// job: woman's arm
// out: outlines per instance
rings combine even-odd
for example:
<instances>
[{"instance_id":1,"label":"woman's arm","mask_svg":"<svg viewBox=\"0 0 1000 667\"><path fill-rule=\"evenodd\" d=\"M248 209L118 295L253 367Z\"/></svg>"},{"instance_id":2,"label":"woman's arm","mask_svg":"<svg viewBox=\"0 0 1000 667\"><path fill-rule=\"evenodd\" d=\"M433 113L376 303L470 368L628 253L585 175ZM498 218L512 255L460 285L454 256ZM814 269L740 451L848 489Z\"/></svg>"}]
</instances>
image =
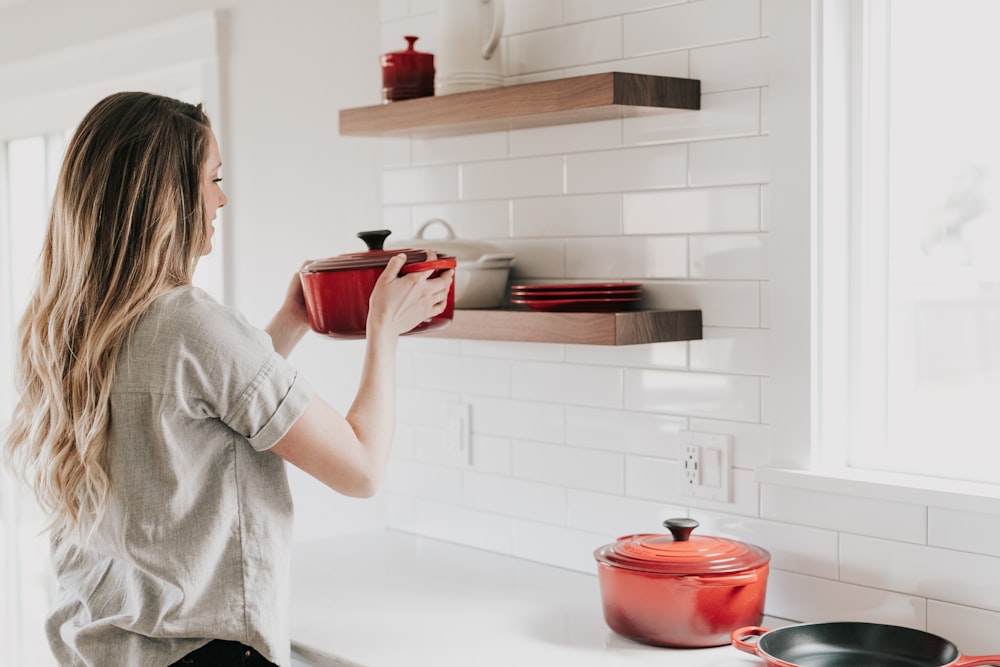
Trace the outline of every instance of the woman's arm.
<instances>
[{"instance_id":1,"label":"woman's arm","mask_svg":"<svg viewBox=\"0 0 1000 667\"><path fill-rule=\"evenodd\" d=\"M427 272L398 275L405 261L405 254L391 259L375 285L370 299L364 362L358 392L346 415L341 415L318 396L314 396L301 416L271 451L345 495L364 497L374 495L386 464L395 428L396 356L399 335L443 311L453 274L450 269L435 279ZM284 306L268 327L279 353L279 344L294 346L305 331L294 325L295 311Z\"/></svg>"}]
</instances>

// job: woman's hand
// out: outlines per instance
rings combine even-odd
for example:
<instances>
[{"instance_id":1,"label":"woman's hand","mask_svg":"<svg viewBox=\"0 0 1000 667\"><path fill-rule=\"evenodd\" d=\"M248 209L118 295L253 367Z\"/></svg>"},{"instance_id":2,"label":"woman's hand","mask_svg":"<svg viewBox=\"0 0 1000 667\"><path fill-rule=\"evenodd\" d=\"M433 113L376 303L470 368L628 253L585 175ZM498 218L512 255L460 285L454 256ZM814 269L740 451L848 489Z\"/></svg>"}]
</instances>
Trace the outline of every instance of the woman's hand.
<instances>
[{"instance_id":1,"label":"woman's hand","mask_svg":"<svg viewBox=\"0 0 1000 667\"><path fill-rule=\"evenodd\" d=\"M278 311L265 328L271 337L275 350L284 357L288 356L310 327L300 275L296 272L289 283L284 300ZM308 260L301 265L303 267L312 260Z\"/></svg>"},{"instance_id":2,"label":"woman's hand","mask_svg":"<svg viewBox=\"0 0 1000 667\"><path fill-rule=\"evenodd\" d=\"M444 311L454 274L454 269L448 269L432 279L432 270L399 275L406 261L406 255L402 253L391 258L374 286L370 299L367 326L369 333L380 332L397 335L407 332L423 321L435 316ZM426 261L434 261L437 255L429 249Z\"/></svg>"}]
</instances>

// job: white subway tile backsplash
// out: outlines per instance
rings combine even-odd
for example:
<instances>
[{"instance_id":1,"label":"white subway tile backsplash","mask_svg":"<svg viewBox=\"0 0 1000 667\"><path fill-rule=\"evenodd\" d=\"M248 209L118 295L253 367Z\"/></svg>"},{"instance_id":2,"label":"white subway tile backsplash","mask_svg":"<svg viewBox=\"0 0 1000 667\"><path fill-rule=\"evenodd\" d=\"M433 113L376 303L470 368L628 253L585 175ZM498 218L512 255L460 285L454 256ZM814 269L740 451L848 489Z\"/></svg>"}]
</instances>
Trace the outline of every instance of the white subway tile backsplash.
<instances>
[{"instance_id":1,"label":"white subway tile backsplash","mask_svg":"<svg viewBox=\"0 0 1000 667\"><path fill-rule=\"evenodd\" d=\"M687 418L651 413L576 406L567 406L566 417L566 442L571 445L601 450L666 458L678 459L679 433L687 427Z\"/></svg>"},{"instance_id":2,"label":"white subway tile backsplash","mask_svg":"<svg viewBox=\"0 0 1000 667\"><path fill-rule=\"evenodd\" d=\"M689 237L690 277L700 279L737 279L766 280L769 274L768 238L766 234L708 234Z\"/></svg>"},{"instance_id":3,"label":"white subway tile backsplash","mask_svg":"<svg viewBox=\"0 0 1000 667\"><path fill-rule=\"evenodd\" d=\"M508 36L558 26L563 23L563 10L561 2L539 2L535 0L505 0L504 19L504 34Z\"/></svg>"},{"instance_id":4,"label":"white subway tile backsplash","mask_svg":"<svg viewBox=\"0 0 1000 667\"><path fill-rule=\"evenodd\" d=\"M458 504L461 500L461 473L457 470L443 468L436 466L400 460L391 460L387 470L387 486L391 488L393 493L423 500L431 500Z\"/></svg>"},{"instance_id":5,"label":"white subway tile backsplash","mask_svg":"<svg viewBox=\"0 0 1000 667\"><path fill-rule=\"evenodd\" d=\"M473 433L471 437L470 456L472 469L480 472L498 475L510 475L512 471L512 447L509 439L505 438Z\"/></svg>"},{"instance_id":6,"label":"white subway tile backsplash","mask_svg":"<svg viewBox=\"0 0 1000 667\"><path fill-rule=\"evenodd\" d=\"M688 250L687 238L682 237L632 237L610 237L598 239L568 239L565 244L566 260L566 275L571 278L586 279L604 279L610 281L619 279L634 280L664 278L682 278L687 276Z\"/></svg>"},{"instance_id":7,"label":"white subway tile backsplash","mask_svg":"<svg viewBox=\"0 0 1000 667\"><path fill-rule=\"evenodd\" d=\"M495 357L513 360L559 361L564 358L562 345L542 343L531 343L512 341L467 340L461 342L462 353L481 357Z\"/></svg>"},{"instance_id":8,"label":"white subway tile backsplash","mask_svg":"<svg viewBox=\"0 0 1000 667\"><path fill-rule=\"evenodd\" d=\"M694 309L702 311L703 326L736 327L759 327L761 323L760 286L756 281L673 281L671 282L646 282L643 287L646 303L653 308L678 309Z\"/></svg>"},{"instance_id":9,"label":"white subway tile backsplash","mask_svg":"<svg viewBox=\"0 0 1000 667\"><path fill-rule=\"evenodd\" d=\"M515 399L545 401L599 407L622 407L622 370L617 368L598 366L583 366L574 364L518 361L511 365L511 395Z\"/></svg>"},{"instance_id":10,"label":"white subway tile backsplash","mask_svg":"<svg viewBox=\"0 0 1000 667\"><path fill-rule=\"evenodd\" d=\"M513 544L513 518L447 504L428 501L416 501L416 529L419 534L434 538L495 552L507 554L511 553Z\"/></svg>"},{"instance_id":11,"label":"white subway tile backsplash","mask_svg":"<svg viewBox=\"0 0 1000 667\"><path fill-rule=\"evenodd\" d=\"M412 224L407 233L394 236L393 240L409 239L415 237L417 229L424 223L434 218L439 218L447 222L458 238L465 240L488 240L505 239L510 236L510 203L505 199L467 202L442 202L412 206ZM440 238L444 235L440 225L433 225L425 231L426 238Z\"/></svg>"},{"instance_id":12,"label":"white subway tile backsplash","mask_svg":"<svg viewBox=\"0 0 1000 667\"><path fill-rule=\"evenodd\" d=\"M724 512L746 516L756 516L758 505L757 485L753 482L753 472L733 469L732 474L732 502L718 502L694 498L680 495L680 483L681 467L678 461L665 459L628 455L626 459L626 495L630 497L659 501L676 505L685 505L689 507L689 513L693 516L702 511Z\"/></svg>"},{"instance_id":13,"label":"white subway tile backsplash","mask_svg":"<svg viewBox=\"0 0 1000 667\"><path fill-rule=\"evenodd\" d=\"M524 238L541 237L602 236L621 234L621 194L599 194L519 199L512 201L512 232L515 237Z\"/></svg>"},{"instance_id":14,"label":"white subway tile backsplash","mask_svg":"<svg viewBox=\"0 0 1000 667\"><path fill-rule=\"evenodd\" d=\"M769 331L764 329L703 327L702 339L690 342L691 370L766 375L769 367Z\"/></svg>"},{"instance_id":15,"label":"white subway tile backsplash","mask_svg":"<svg viewBox=\"0 0 1000 667\"><path fill-rule=\"evenodd\" d=\"M620 59L623 55L621 17L610 18L561 26L529 33L510 36L506 41L506 74L512 76L557 69L569 66Z\"/></svg>"},{"instance_id":16,"label":"white subway tile backsplash","mask_svg":"<svg viewBox=\"0 0 1000 667\"><path fill-rule=\"evenodd\" d=\"M692 510L691 516L702 523L696 532L705 535L715 535L755 545L768 551L771 556L771 567L800 574L836 580L838 573L837 561L838 547L837 532L743 517Z\"/></svg>"},{"instance_id":17,"label":"white subway tile backsplash","mask_svg":"<svg viewBox=\"0 0 1000 667\"><path fill-rule=\"evenodd\" d=\"M418 51L434 53L438 46L437 14L416 14L408 13L396 19L387 21L383 20L380 39L381 43L380 53L386 53L406 50L407 46L404 36L409 35L416 35L420 38L415 47ZM380 100L381 90L380 80L376 78L373 82L373 104Z\"/></svg>"},{"instance_id":18,"label":"white subway tile backsplash","mask_svg":"<svg viewBox=\"0 0 1000 667\"><path fill-rule=\"evenodd\" d=\"M928 544L932 546L1000 557L1000 517L995 515L941 508L928 507Z\"/></svg>"},{"instance_id":19,"label":"white subway tile backsplash","mask_svg":"<svg viewBox=\"0 0 1000 667\"><path fill-rule=\"evenodd\" d=\"M757 231L760 226L761 207L759 185L683 189L649 192L623 193L623 224L625 234L683 233Z\"/></svg>"},{"instance_id":20,"label":"white subway tile backsplash","mask_svg":"<svg viewBox=\"0 0 1000 667\"><path fill-rule=\"evenodd\" d=\"M568 0L565 4L565 22L577 22L604 17L624 14L678 4L682 4L689 0Z\"/></svg>"},{"instance_id":21,"label":"white subway tile backsplash","mask_svg":"<svg viewBox=\"0 0 1000 667\"><path fill-rule=\"evenodd\" d=\"M765 613L783 618L795 619L801 622L828 622L845 621L883 623L922 629L926 623L926 601L922 598L773 569L769 577Z\"/></svg>"},{"instance_id":22,"label":"white subway tile backsplash","mask_svg":"<svg viewBox=\"0 0 1000 667\"><path fill-rule=\"evenodd\" d=\"M760 131L760 94L756 88L736 91L701 95L702 108L696 112L661 114L646 114L624 119L623 132L623 142L625 146L634 145L705 140L758 135Z\"/></svg>"},{"instance_id":23,"label":"white subway tile backsplash","mask_svg":"<svg viewBox=\"0 0 1000 667\"><path fill-rule=\"evenodd\" d=\"M566 189L568 193L608 192L629 191L686 186L687 182L688 151L685 145L657 145L644 147L566 155Z\"/></svg>"},{"instance_id":24,"label":"white subway tile backsplash","mask_svg":"<svg viewBox=\"0 0 1000 667\"><path fill-rule=\"evenodd\" d=\"M766 39L754 39L710 46L690 50L690 78L701 80L701 93L707 97L716 92L753 88L765 88L768 84L768 44Z\"/></svg>"},{"instance_id":25,"label":"white subway tile backsplash","mask_svg":"<svg viewBox=\"0 0 1000 667\"><path fill-rule=\"evenodd\" d=\"M662 522L668 518L685 517L689 514L684 506L571 489L568 493L568 518L567 525L572 528L606 536L606 543L625 535L643 533L667 533Z\"/></svg>"},{"instance_id":26,"label":"white subway tile backsplash","mask_svg":"<svg viewBox=\"0 0 1000 667\"><path fill-rule=\"evenodd\" d=\"M1000 625L1000 613L976 608L929 600L927 604L927 631L954 643L965 656L986 655L995 655L1000 651L998 647L997 630Z\"/></svg>"},{"instance_id":27,"label":"white subway tile backsplash","mask_svg":"<svg viewBox=\"0 0 1000 667\"><path fill-rule=\"evenodd\" d=\"M412 160L414 165L461 162L470 160L501 159L508 155L508 132L492 132L457 136L453 137L414 138L412 148Z\"/></svg>"},{"instance_id":28,"label":"white subway tile backsplash","mask_svg":"<svg viewBox=\"0 0 1000 667\"><path fill-rule=\"evenodd\" d=\"M470 397L471 411L474 416L472 420L472 429L474 433L513 438L528 438L550 442L563 442L565 430L565 406L555 403L484 397Z\"/></svg>"},{"instance_id":29,"label":"white subway tile backsplash","mask_svg":"<svg viewBox=\"0 0 1000 667\"><path fill-rule=\"evenodd\" d=\"M926 507L906 503L871 499L772 485L762 485L762 499L761 514L764 518L803 525L809 525L849 533L924 544L926 540Z\"/></svg>"},{"instance_id":30,"label":"white subway tile backsplash","mask_svg":"<svg viewBox=\"0 0 1000 667\"><path fill-rule=\"evenodd\" d=\"M759 381L756 377L714 373L694 373L678 371L639 369L625 369L625 407L629 409L717 419L754 422L759 420Z\"/></svg>"},{"instance_id":31,"label":"white subway tile backsplash","mask_svg":"<svg viewBox=\"0 0 1000 667\"><path fill-rule=\"evenodd\" d=\"M515 556L589 574L596 574L596 562L593 557L593 551L602 544L602 536L576 530L555 527L534 522L517 519L514 523L514 544L512 552Z\"/></svg>"},{"instance_id":32,"label":"white subway tile backsplash","mask_svg":"<svg viewBox=\"0 0 1000 667\"><path fill-rule=\"evenodd\" d=\"M689 53L685 50L626 58L619 60L568 68L564 70L566 76L576 76L613 71L674 77L689 78ZM654 111L656 115L663 111ZM676 113L687 113L681 110Z\"/></svg>"},{"instance_id":33,"label":"white subway tile backsplash","mask_svg":"<svg viewBox=\"0 0 1000 667\"><path fill-rule=\"evenodd\" d=\"M513 475L517 478L606 493L623 493L625 484L624 456L619 454L534 441L518 440L512 442L513 450Z\"/></svg>"},{"instance_id":34,"label":"white subway tile backsplash","mask_svg":"<svg viewBox=\"0 0 1000 667\"><path fill-rule=\"evenodd\" d=\"M563 163L561 157L537 157L463 164L461 172L461 198L466 199L492 199L516 197L528 197L559 194L563 193Z\"/></svg>"},{"instance_id":35,"label":"white subway tile backsplash","mask_svg":"<svg viewBox=\"0 0 1000 667\"><path fill-rule=\"evenodd\" d=\"M566 277L565 250L565 242L560 239L537 239L514 240L504 245L515 257L510 274L511 284L517 284L527 279L557 279Z\"/></svg>"},{"instance_id":36,"label":"white subway tile backsplash","mask_svg":"<svg viewBox=\"0 0 1000 667\"><path fill-rule=\"evenodd\" d=\"M483 395L509 396L511 392L511 372L510 363L505 360L493 358L480 358L447 354L415 354L415 370L417 384L422 388L443 391L450 391Z\"/></svg>"},{"instance_id":37,"label":"white subway tile backsplash","mask_svg":"<svg viewBox=\"0 0 1000 667\"><path fill-rule=\"evenodd\" d=\"M702 142L691 144L690 151L689 181L691 186L729 185L751 183L764 183L769 179L768 145L766 137L754 137Z\"/></svg>"},{"instance_id":38,"label":"white subway tile backsplash","mask_svg":"<svg viewBox=\"0 0 1000 667\"><path fill-rule=\"evenodd\" d=\"M862 536L845 534L841 538L841 579L859 585L901 592L936 600L996 611L1000 611L1000 558Z\"/></svg>"},{"instance_id":39,"label":"white subway tile backsplash","mask_svg":"<svg viewBox=\"0 0 1000 667\"><path fill-rule=\"evenodd\" d=\"M688 341L683 341L619 346L576 345L572 344L565 345L565 358L568 362L631 367L672 368L686 368L688 356Z\"/></svg>"},{"instance_id":40,"label":"white subway tile backsplash","mask_svg":"<svg viewBox=\"0 0 1000 667\"><path fill-rule=\"evenodd\" d=\"M421 168L389 169L382 171L382 192L383 204L388 205L410 203L419 203L457 199L459 192L459 170L457 166L434 166Z\"/></svg>"},{"instance_id":41,"label":"white subway tile backsplash","mask_svg":"<svg viewBox=\"0 0 1000 667\"><path fill-rule=\"evenodd\" d=\"M622 119L612 119L599 121L572 123L551 127L545 126L510 130L510 154L515 157L552 154L571 153L616 148L622 146Z\"/></svg>"},{"instance_id":42,"label":"white subway tile backsplash","mask_svg":"<svg viewBox=\"0 0 1000 667\"><path fill-rule=\"evenodd\" d=\"M624 52L626 56L631 56L755 38L760 34L759 2L743 0L703 0L647 11L624 15Z\"/></svg>"},{"instance_id":43,"label":"white subway tile backsplash","mask_svg":"<svg viewBox=\"0 0 1000 667\"><path fill-rule=\"evenodd\" d=\"M463 476L463 484L462 501L465 506L474 509L551 524L564 525L566 520L567 490L563 487L511 478L466 471Z\"/></svg>"}]
</instances>

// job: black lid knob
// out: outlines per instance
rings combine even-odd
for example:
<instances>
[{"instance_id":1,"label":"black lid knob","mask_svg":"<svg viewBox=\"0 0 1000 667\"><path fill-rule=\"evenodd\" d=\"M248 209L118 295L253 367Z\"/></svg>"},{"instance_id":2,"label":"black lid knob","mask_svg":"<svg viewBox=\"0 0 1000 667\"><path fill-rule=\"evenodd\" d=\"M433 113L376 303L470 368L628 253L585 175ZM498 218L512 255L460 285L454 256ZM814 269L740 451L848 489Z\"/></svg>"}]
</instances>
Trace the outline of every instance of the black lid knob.
<instances>
[{"instance_id":1,"label":"black lid knob","mask_svg":"<svg viewBox=\"0 0 1000 667\"><path fill-rule=\"evenodd\" d=\"M675 541L680 542L688 541L693 530L700 525L698 521L688 518L675 518L666 520L662 523L671 533Z\"/></svg>"},{"instance_id":2,"label":"black lid knob","mask_svg":"<svg viewBox=\"0 0 1000 667\"><path fill-rule=\"evenodd\" d=\"M383 230L374 230L358 232L357 236L365 242L369 250L382 250L386 238L391 234L390 230L381 229Z\"/></svg>"}]
</instances>

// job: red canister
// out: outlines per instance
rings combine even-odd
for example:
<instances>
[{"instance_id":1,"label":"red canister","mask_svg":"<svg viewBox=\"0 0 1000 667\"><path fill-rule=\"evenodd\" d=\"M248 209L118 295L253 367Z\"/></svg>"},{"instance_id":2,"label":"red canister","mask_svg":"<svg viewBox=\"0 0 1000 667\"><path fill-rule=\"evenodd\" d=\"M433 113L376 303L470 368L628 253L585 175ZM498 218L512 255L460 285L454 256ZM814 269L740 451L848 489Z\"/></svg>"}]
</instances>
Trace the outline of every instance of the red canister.
<instances>
[{"instance_id":1,"label":"red canister","mask_svg":"<svg viewBox=\"0 0 1000 667\"><path fill-rule=\"evenodd\" d=\"M382 97L383 103L429 96L434 95L434 83L435 71L433 54L417 52L413 46L419 37L413 36L405 36L409 47L403 51L387 53L381 56L382 78Z\"/></svg>"}]
</instances>

